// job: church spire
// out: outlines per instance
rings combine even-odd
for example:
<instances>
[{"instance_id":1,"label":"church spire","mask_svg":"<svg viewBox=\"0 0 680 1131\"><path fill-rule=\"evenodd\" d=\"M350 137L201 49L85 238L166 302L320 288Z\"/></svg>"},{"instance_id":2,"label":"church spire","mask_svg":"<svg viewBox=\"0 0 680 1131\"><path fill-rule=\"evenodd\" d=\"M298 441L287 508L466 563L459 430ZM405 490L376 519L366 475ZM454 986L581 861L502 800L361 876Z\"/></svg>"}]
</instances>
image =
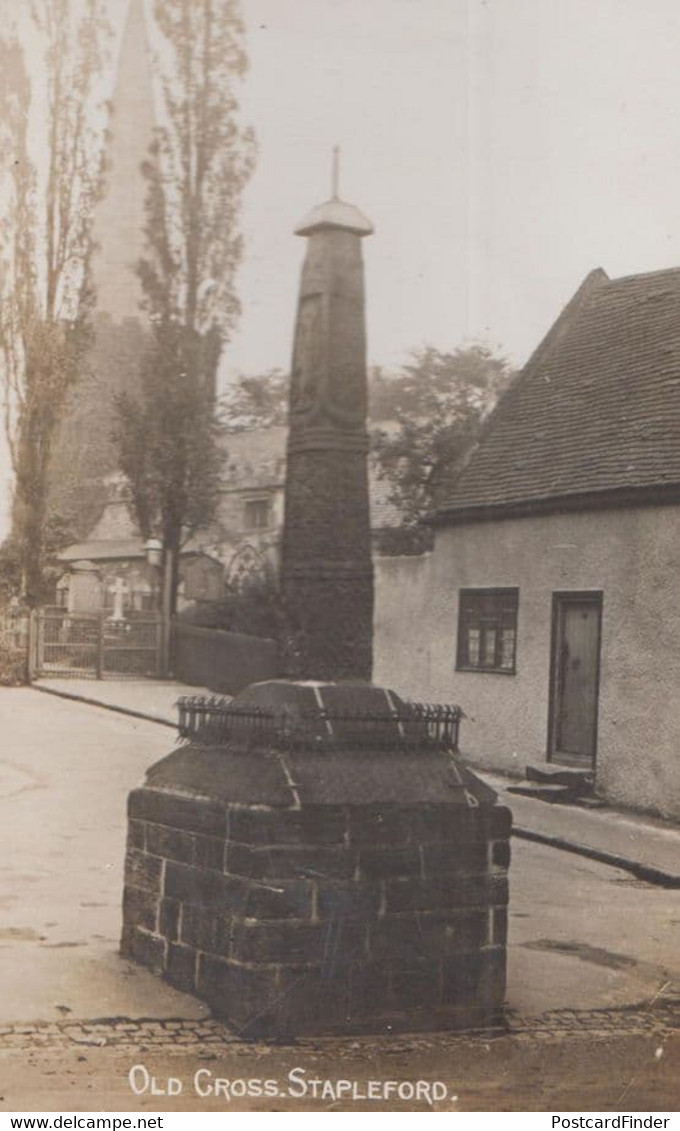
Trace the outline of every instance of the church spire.
<instances>
[{"instance_id":1,"label":"church spire","mask_svg":"<svg viewBox=\"0 0 680 1131\"><path fill-rule=\"evenodd\" d=\"M147 157L156 122L150 53L143 0L130 0L119 53L107 150L105 194L96 209L93 228L97 248L92 262L98 311L110 315L116 322L128 317L139 317L141 290L134 269L144 250L144 240L146 185L141 172L141 164Z\"/></svg>"}]
</instances>

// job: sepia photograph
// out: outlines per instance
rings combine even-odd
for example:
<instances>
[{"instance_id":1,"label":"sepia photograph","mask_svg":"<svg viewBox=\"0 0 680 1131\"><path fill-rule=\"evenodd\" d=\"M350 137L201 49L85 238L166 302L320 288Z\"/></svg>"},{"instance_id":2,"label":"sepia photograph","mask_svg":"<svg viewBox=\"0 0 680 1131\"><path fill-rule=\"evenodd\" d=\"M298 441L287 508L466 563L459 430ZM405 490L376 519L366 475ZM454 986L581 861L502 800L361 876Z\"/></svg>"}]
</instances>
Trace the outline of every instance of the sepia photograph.
<instances>
[{"instance_id":1,"label":"sepia photograph","mask_svg":"<svg viewBox=\"0 0 680 1131\"><path fill-rule=\"evenodd\" d=\"M7 1128L37 1126L16 1113L50 1112L42 1127L179 1128L184 1113L380 1113L489 1113L494 1123L532 1112L545 1127L671 1128L680 1090L680 12L677 0L0 0L0 1117ZM129 1122L89 1120L73 1113L130 1113Z\"/></svg>"}]
</instances>

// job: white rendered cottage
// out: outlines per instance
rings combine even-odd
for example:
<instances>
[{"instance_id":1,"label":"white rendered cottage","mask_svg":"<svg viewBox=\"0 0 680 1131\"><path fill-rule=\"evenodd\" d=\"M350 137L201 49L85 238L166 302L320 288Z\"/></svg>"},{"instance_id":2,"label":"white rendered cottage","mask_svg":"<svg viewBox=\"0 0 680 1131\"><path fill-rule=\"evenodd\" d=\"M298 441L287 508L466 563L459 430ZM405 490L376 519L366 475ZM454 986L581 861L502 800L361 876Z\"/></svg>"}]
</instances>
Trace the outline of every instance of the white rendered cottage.
<instances>
[{"instance_id":1,"label":"white rendered cottage","mask_svg":"<svg viewBox=\"0 0 680 1131\"><path fill-rule=\"evenodd\" d=\"M589 275L492 414L478 446L444 496L436 517L434 552L422 558L382 560L378 565L375 681L425 699L459 702L467 715L461 734L464 754L475 764L521 774L527 763L553 762L593 770L597 792L614 804L680 818L680 269L611 280L601 269Z\"/></svg>"}]
</instances>

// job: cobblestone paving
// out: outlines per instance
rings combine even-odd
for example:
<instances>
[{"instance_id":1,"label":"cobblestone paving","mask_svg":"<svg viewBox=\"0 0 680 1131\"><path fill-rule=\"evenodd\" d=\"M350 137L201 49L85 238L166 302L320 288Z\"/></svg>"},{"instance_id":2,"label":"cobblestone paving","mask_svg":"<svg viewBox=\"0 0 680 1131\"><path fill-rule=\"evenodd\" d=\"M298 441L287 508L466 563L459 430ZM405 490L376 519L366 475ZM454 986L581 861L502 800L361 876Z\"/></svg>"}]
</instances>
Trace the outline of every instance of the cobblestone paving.
<instances>
[{"instance_id":1,"label":"cobblestone paving","mask_svg":"<svg viewBox=\"0 0 680 1131\"><path fill-rule=\"evenodd\" d=\"M225 1026L214 1020L128 1020L121 1018L107 1018L83 1022L70 1021L0 1026L0 1050L37 1049L67 1049L83 1046L106 1048L132 1047L143 1050L170 1049L191 1051L197 1054L215 1052L217 1046L245 1044ZM558 1010L536 1017L524 1018L508 1015L508 1029L493 1035L519 1043L571 1037L625 1035L656 1033L662 1035L680 1032L680 997L634 1008L586 1011ZM490 1034L437 1033L400 1037L320 1038L295 1042L298 1049L312 1046L318 1050L326 1044L356 1050L362 1042L373 1043L388 1040L391 1052L427 1043L448 1044L477 1042L488 1043Z\"/></svg>"}]
</instances>

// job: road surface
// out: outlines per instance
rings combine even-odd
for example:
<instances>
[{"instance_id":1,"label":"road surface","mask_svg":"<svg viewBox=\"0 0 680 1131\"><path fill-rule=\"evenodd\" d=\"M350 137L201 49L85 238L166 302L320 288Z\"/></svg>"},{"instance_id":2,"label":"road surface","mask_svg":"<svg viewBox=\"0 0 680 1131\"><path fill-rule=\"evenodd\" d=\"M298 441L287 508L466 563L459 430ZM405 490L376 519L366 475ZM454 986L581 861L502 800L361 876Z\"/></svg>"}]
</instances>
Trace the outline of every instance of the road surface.
<instances>
[{"instance_id":1,"label":"road surface","mask_svg":"<svg viewBox=\"0 0 680 1131\"><path fill-rule=\"evenodd\" d=\"M237 1073L282 1077L300 1063L331 1077L371 1073L409 1081L415 1074L447 1080L452 1089L436 1110L583 1106L663 1109L677 1094L678 1045L674 1021L653 1009L680 996L680 892L647 885L614 868L530 842L512 841L508 1002L514 1035L490 1042L456 1037L306 1042L293 1052L235 1043L208 1022L206 1008L118 956L127 792L143 779L145 768L171 749L173 738L168 728L25 689L0 689L0 812L4 850L0 867L0 1065L4 1110L132 1108L206 1110L230 1106L224 1097L196 1097L191 1080L201 1065L221 1078ZM185 1082L181 1097L133 1095L126 1075L141 1056L160 1081L170 1075ZM274 1110L329 1108L328 1098L283 1096L274 1103ZM231 1099L231 1110L266 1110L260 1098Z\"/></svg>"}]
</instances>

